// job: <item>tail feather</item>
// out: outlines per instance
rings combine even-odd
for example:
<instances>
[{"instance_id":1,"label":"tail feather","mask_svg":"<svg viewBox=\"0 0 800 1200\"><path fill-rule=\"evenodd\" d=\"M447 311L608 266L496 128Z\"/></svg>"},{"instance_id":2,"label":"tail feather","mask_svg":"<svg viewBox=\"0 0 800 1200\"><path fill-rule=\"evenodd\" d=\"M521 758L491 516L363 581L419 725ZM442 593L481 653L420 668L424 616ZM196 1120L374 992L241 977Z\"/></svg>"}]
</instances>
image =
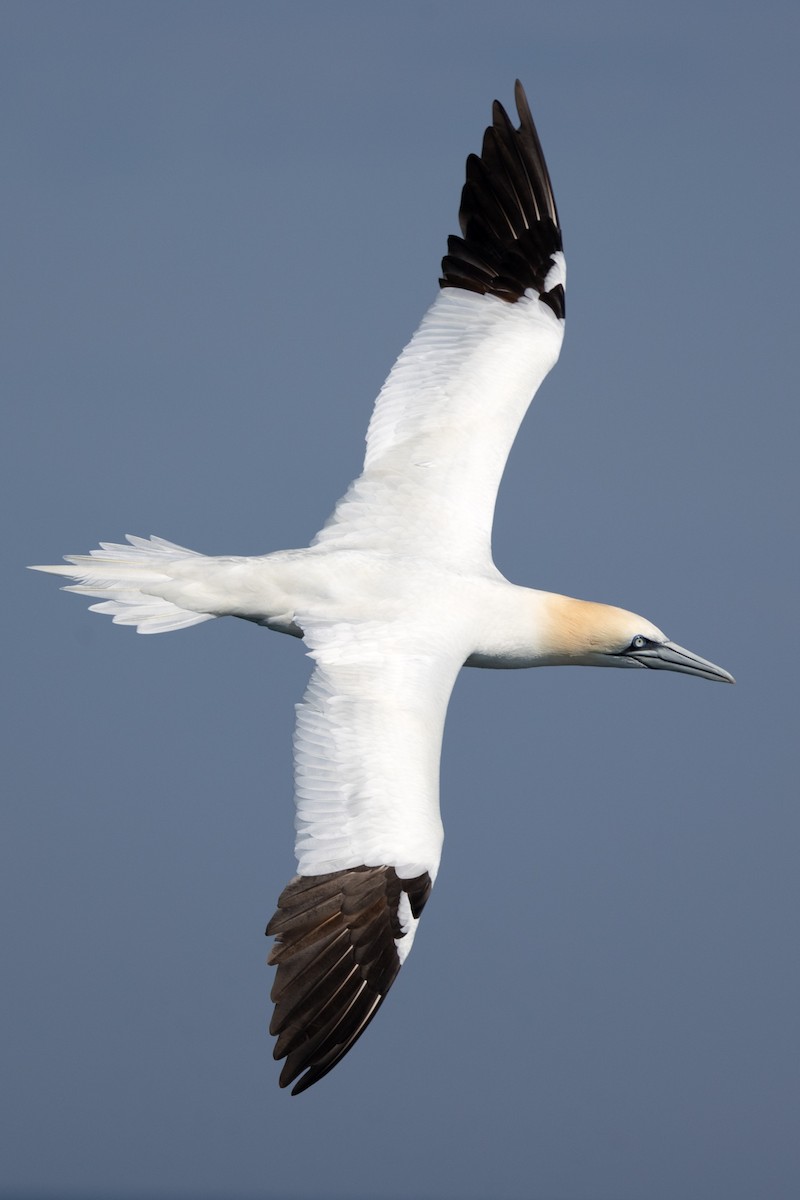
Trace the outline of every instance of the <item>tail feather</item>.
<instances>
[{"instance_id":1,"label":"tail feather","mask_svg":"<svg viewBox=\"0 0 800 1200\"><path fill-rule=\"evenodd\" d=\"M103 602L90 606L90 610L110 615L115 623L135 626L140 634L160 633L186 627L212 619L217 614L188 610L158 595L159 586L171 582L170 564L188 559L205 558L202 554L154 536L148 539L126 534L128 544L103 543L88 555L65 555L65 562L72 565L44 565L31 568L79 581L62 589L98 598Z\"/></svg>"}]
</instances>

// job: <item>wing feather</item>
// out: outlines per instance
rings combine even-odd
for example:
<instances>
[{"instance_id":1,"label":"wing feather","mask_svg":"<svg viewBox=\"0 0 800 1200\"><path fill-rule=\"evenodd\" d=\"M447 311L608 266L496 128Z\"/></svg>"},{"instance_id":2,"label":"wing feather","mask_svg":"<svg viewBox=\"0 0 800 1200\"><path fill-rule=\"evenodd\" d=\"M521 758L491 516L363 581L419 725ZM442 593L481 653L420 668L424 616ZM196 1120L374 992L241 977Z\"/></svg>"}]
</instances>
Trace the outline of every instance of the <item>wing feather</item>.
<instances>
[{"instance_id":1,"label":"wing feather","mask_svg":"<svg viewBox=\"0 0 800 1200\"><path fill-rule=\"evenodd\" d=\"M272 993L275 1009L269 1032L278 1036L273 1056L286 1059L280 1078L281 1087L297 1081L292 1094L301 1092L324 1076L351 1048L373 1018L401 967L397 941L410 936L398 919L401 897L410 891L427 896L431 888L428 872L412 880L401 879L391 866L362 867L335 872L313 881L335 897L334 913L324 906L317 926L309 929L306 907L299 939L291 917L297 896L304 905L303 877L294 878L280 896L278 910L266 930L277 938L269 961L278 968Z\"/></svg>"},{"instance_id":2,"label":"wing feather","mask_svg":"<svg viewBox=\"0 0 800 1200\"><path fill-rule=\"evenodd\" d=\"M518 83L516 94L520 125L516 130L501 105L495 102L492 125L485 133L481 156L469 156L459 215L461 237L451 236L442 266L441 292L396 363L378 397L368 431L364 468L315 539L315 544L413 554L473 567L491 560L491 531L497 492L510 449L534 393L557 360L563 338L565 267L557 212L547 168L523 90Z\"/></svg>"},{"instance_id":3,"label":"wing feather","mask_svg":"<svg viewBox=\"0 0 800 1200\"><path fill-rule=\"evenodd\" d=\"M298 713L295 746L298 875L285 887L266 932L277 939L269 961L278 968L271 995L275 1007L269 1031L277 1037L274 1056L286 1059L279 1082L299 1093L325 1075L347 1053L375 1015L407 955L438 869L442 840L438 801L438 767L446 707L464 655L435 648L416 630L377 626L316 625L307 619L303 629L317 665Z\"/></svg>"}]
</instances>

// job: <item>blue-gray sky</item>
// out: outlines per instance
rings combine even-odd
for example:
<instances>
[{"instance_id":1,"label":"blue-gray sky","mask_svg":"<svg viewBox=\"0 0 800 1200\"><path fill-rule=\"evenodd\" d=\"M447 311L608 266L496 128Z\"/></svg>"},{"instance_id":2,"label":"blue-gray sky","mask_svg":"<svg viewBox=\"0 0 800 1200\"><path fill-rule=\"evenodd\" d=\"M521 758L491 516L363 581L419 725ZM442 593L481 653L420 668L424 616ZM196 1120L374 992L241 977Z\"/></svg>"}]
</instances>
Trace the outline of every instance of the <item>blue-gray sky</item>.
<instances>
[{"instance_id":1,"label":"blue-gray sky","mask_svg":"<svg viewBox=\"0 0 800 1200\"><path fill-rule=\"evenodd\" d=\"M800 1186L798 1048L797 557L798 6L791 4L527 3L515 4L4 3L0 60L4 231L4 682L8 688L0 907L4 931L1 1197L418 1200L746 1200L793 1196ZM441 774L446 837L442 870L411 955L376 1023L334 1073L300 1099L279 1091L271 1050L264 926L293 867L290 737L308 666L297 642L230 620L150 639L117 627L21 566L151 531L208 553L258 553L308 541L358 468L372 398L433 296L447 233L454 232L465 155L478 147L495 95L510 105L516 75L526 84L554 180L570 267L566 348L520 433L500 495L495 534L497 564L515 581L630 607L738 676L736 689L675 676L610 671L464 672L451 703Z\"/></svg>"}]
</instances>

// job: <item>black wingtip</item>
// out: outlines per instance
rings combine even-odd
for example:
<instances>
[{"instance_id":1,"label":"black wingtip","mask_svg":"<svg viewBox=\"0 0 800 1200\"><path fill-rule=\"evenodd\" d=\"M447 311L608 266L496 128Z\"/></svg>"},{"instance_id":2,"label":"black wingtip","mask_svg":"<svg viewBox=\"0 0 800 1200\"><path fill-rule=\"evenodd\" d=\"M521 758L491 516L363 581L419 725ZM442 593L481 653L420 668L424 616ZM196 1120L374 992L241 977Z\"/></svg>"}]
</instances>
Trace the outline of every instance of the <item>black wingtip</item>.
<instances>
[{"instance_id":1,"label":"black wingtip","mask_svg":"<svg viewBox=\"0 0 800 1200\"><path fill-rule=\"evenodd\" d=\"M273 1057L285 1060L279 1080L281 1088L293 1084L292 1095L300 1094L330 1072L355 1044L375 1016L401 967L398 945L406 935L402 919L401 899L405 895L413 917L419 917L432 886L428 872L413 878L400 878L391 866L361 866L315 876L295 877L279 896L278 909L265 931L277 939L268 960L278 968L271 995L275 1005L269 1032L277 1037Z\"/></svg>"},{"instance_id":2,"label":"black wingtip","mask_svg":"<svg viewBox=\"0 0 800 1200\"><path fill-rule=\"evenodd\" d=\"M520 125L515 129L501 102L494 101L492 108L493 121L484 134L481 154L468 156L459 215L462 236L448 239L448 253L442 261L441 287L454 287L497 297L510 303L518 300L532 288L559 318L564 316L564 285L544 287L556 253L562 249L561 230L550 177L524 89L518 79L515 84L515 99Z\"/></svg>"}]
</instances>

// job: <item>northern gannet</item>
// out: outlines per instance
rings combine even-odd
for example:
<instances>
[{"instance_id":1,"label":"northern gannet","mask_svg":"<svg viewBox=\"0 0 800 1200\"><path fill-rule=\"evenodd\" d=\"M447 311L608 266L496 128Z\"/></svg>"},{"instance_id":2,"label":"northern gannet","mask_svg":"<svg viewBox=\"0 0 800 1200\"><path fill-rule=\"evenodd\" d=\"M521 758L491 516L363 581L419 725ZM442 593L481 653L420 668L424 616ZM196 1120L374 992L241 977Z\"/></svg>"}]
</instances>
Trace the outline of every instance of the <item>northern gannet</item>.
<instances>
[{"instance_id":1,"label":"northern gannet","mask_svg":"<svg viewBox=\"0 0 800 1200\"><path fill-rule=\"evenodd\" d=\"M558 664L664 669L732 683L729 673L668 640L653 623L623 609L521 587L507 581L492 562L491 533L497 491L513 440L531 399L559 356L564 328L565 265L559 222L548 171L523 88L516 82L517 130L498 101L479 156L469 156L459 215L461 236L450 237L442 266L441 291L380 390L367 431L365 465L310 546L253 557L209 557L158 538L127 537L128 546L109 543L60 565L35 567L78 581L65 589L101 599L90 607L147 634L177 629L229 614L305 640L314 670L297 714L294 748L298 875L284 888L266 932L277 938L269 960L278 967L272 992L276 1060L285 1058L279 1084L300 1093L328 1073L353 1045L377 1012L409 951L439 867L443 836L438 797L440 749L447 705L462 666L516 668Z\"/></svg>"}]
</instances>

